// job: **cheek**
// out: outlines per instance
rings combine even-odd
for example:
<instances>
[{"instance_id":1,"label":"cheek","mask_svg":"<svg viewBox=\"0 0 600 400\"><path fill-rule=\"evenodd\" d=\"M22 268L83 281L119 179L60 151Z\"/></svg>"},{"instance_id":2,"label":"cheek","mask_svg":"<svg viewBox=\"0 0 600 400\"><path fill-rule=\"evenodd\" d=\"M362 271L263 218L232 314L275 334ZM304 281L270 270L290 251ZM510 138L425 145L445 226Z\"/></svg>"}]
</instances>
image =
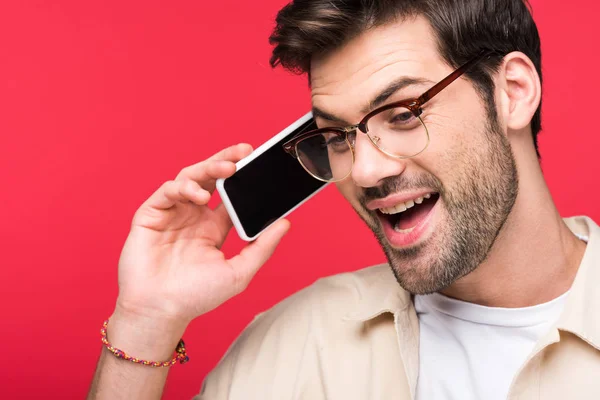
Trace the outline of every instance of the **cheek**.
<instances>
[{"instance_id":1,"label":"cheek","mask_svg":"<svg viewBox=\"0 0 600 400\"><path fill-rule=\"evenodd\" d=\"M428 129L430 136L430 146L438 153L442 155L449 153L456 156L468 153L477 148L483 139L487 123L487 114L483 101L471 86L459 80L445 93L431 105L430 112L426 111L423 120Z\"/></svg>"},{"instance_id":2,"label":"cheek","mask_svg":"<svg viewBox=\"0 0 600 400\"><path fill-rule=\"evenodd\" d=\"M345 199L361 216L365 217L365 211L359 201L361 191L349 178L341 182L337 182L335 185L340 193Z\"/></svg>"},{"instance_id":3,"label":"cheek","mask_svg":"<svg viewBox=\"0 0 600 400\"><path fill-rule=\"evenodd\" d=\"M460 115L455 118L450 118L445 114L430 115L426 122L430 136L430 143L427 150L414 161L422 168L435 176L449 194L454 193L463 186L466 177L473 177L476 170L481 168L485 162L486 142L486 121L480 119L476 114L471 118Z\"/></svg>"},{"instance_id":4,"label":"cheek","mask_svg":"<svg viewBox=\"0 0 600 400\"><path fill-rule=\"evenodd\" d=\"M486 139L486 120L483 112L474 112L470 114L460 113L453 107L448 107L444 112L430 115L424 120L430 134L430 143L427 150L424 154L431 162L437 171L442 175L459 173L465 169L467 160L471 160L481 151Z\"/></svg>"},{"instance_id":5,"label":"cheek","mask_svg":"<svg viewBox=\"0 0 600 400\"><path fill-rule=\"evenodd\" d=\"M358 203L357 188L353 183L351 179L348 178L343 181L334 183L341 195L355 208Z\"/></svg>"}]
</instances>

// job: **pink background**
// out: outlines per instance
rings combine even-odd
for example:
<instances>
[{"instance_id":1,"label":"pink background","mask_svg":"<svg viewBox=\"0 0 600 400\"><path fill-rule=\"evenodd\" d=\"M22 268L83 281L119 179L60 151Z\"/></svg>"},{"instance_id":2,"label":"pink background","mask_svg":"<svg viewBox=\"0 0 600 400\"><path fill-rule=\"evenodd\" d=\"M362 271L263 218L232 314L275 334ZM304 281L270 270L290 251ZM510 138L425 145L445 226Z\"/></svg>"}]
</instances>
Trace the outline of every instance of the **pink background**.
<instances>
[{"instance_id":1,"label":"pink background","mask_svg":"<svg viewBox=\"0 0 600 400\"><path fill-rule=\"evenodd\" d=\"M286 0L238 1L47 1L7 0L0 2L0 222L0 286L2 357L0 372L0 397L5 399L85 397L100 349L99 328L112 311L117 292L117 262L135 208L164 181L173 178L181 168L203 159L224 147L244 140L257 146L308 110L309 98L305 79L268 67L270 48L267 40L276 13ZM598 127L600 78L598 49L600 4L592 0L532 1L543 41L545 82L544 131L540 139L545 173L562 215L586 214L600 222L598 200L600 131ZM192 363L174 367L166 391L166 399L189 398L198 392L204 375L215 365L233 339L256 314L322 276L357 269L385 260L375 240L332 186L292 215L292 231L270 261L259 273L246 292L193 323L185 335ZM242 242L233 234L225 248L230 255L239 249ZM228 111L221 108L226 103L234 104Z\"/></svg>"}]
</instances>

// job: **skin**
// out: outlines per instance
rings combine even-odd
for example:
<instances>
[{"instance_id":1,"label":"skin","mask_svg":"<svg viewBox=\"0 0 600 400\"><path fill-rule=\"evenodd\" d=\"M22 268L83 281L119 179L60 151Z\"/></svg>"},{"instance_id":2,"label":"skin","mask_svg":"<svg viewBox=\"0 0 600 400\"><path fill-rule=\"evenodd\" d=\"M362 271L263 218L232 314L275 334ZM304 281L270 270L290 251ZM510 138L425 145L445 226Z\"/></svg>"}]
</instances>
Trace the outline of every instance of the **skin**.
<instances>
[{"instance_id":1,"label":"skin","mask_svg":"<svg viewBox=\"0 0 600 400\"><path fill-rule=\"evenodd\" d=\"M419 294L439 291L454 298L489 306L506 307L522 307L546 302L564 293L571 286L586 245L572 235L558 214L544 180L535 152L529 123L540 101L540 82L534 66L524 54L516 52L508 55L495 77L497 118L488 118L482 99L464 76L445 89L424 107L423 120L430 132L431 142L426 151L413 158L401 160L387 156L376 149L365 135L358 133L355 145L355 163L350 177L337 183L337 188L377 236L399 282L408 291ZM311 68L312 102L314 107L351 124L362 119L370 101L391 82L403 76L425 78L433 83L402 89L389 98L388 102L416 97L454 70L439 57L432 30L424 18L411 20L371 29L336 51L315 59ZM388 242L374 213L364 207L367 201L410 189L429 189L440 193L440 202L432 230L414 246L396 249ZM317 117L318 126L345 125Z\"/></svg>"},{"instance_id":2,"label":"skin","mask_svg":"<svg viewBox=\"0 0 600 400\"><path fill-rule=\"evenodd\" d=\"M416 292L429 290L439 282L430 269L434 263L440 271L446 266L443 257L448 248L444 234L454 234L452 199L469 201L462 208L473 206L468 188L482 189L481 182L490 178L491 187L506 188L516 180L506 178L512 170L518 175L518 195L488 201L488 206L509 205L508 210L493 209L493 230L478 226L487 238L477 249L481 253L470 262L473 271L444 285L442 292L453 297L489 306L520 307L546 302L565 292L571 285L585 248L584 244L573 236L560 218L544 181L533 145L529 123L541 99L539 79L531 62L521 53L510 53L495 77L498 123L495 129L490 125L479 97L468 80L460 79L442 92L429 104L425 121L431 133L431 144L422 155L405 160L391 158L378 151L363 134L357 136L355 165L350 177L337 185L339 190L372 229L377 230L376 221L363 209L367 197L425 183L443 191L441 210L433 233L422 242L417 252L383 246L401 283ZM232 225L223 205L210 209L207 205L218 179L234 174L236 162L251 152L251 147L243 144L226 149L199 163L185 168L171 181L165 183L137 210L119 262L119 296L108 326L108 338L114 346L143 359L167 361L190 322L243 291L258 270L268 259L289 228L289 222L282 220L274 224L239 254L227 260L220 249ZM312 61L312 100L314 105L350 122L361 120L367 102L390 81L404 75L420 77L436 82L452 71L438 56L429 26L423 19L397 22L365 32L340 49ZM169 369L151 368L119 360L103 348L88 399L160 399ZM418 95L428 87L414 87L392 96L389 101ZM470 181L463 177L476 170L486 175ZM497 168L485 169L494 160Z\"/></svg>"}]
</instances>

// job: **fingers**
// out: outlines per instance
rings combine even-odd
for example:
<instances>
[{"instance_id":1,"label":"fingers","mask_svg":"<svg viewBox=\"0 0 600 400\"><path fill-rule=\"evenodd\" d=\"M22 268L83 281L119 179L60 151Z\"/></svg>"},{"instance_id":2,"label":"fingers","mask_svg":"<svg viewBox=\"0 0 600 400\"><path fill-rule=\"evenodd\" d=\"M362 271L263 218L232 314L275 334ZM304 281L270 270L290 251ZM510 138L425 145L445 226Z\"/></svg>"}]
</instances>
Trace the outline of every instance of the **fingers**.
<instances>
[{"instance_id":1,"label":"fingers","mask_svg":"<svg viewBox=\"0 0 600 400\"><path fill-rule=\"evenodd\" d=\"M222 150L206 160L183 169L174 181L167 181L142 205L161 210L172 208L178 202L185 203L190 202L202 206L207 204L215 188L217 179L224 179L232 175L236 170L235 163L245 157L252 152L252 147L247 144L239 144ZM231 227L228 217L222 216L218 219L222 227L222 232L228 232Z\"/></svg>"},{"instance_id":2,"label":"fingers","mask_svg":"<svg viewBox=\"0 0 600 400\"><path fill-rule=\"evenodd\" d=\"M225 149L214 155L206 160L185 168L180 172L176 179L190 179L199 183L203 188L212 193L215 189L215 183L216 179L225 179L232 175L236 172L235 163L247 156L252 152L252 147L247 144L239 144Z\"/></svg>"},{"instance_id":3,"label":"fingers","mask_svg":"<svg viewBox=\"0 0 600 400\"><path fill-rule=\"evenodd\" d=\"M236 292L239 293L245 289L252 278L260 268L271 256L283 237L289 230L290 224L288 220L282 219L273 224L258 237L259 238L247 246L236 256L229 260L230 265L236 270L238 277L236 284Z\"/></svg>"},{"instance_id":4,"label":"fingers","mask_svg":"<svg viewBox=\"0 0 600 400\"><path fill-rule=\"evenodd\" d=\"M234 162L234 163L239 161L250 154L253 150L252 146L246 143L241 143L224 149L210 157L208 160L222 160Z\"/></svg>"},{"instance_id":5,"label":"fingers","mask_svg":"<svg viewBox=\"0 0 600 400\"><path fill-rule=\"evenodd\" d=\"M229 232L233 225L233 223L223 203L219 203L214 210L215 223L219 230L223 235L222 239L217 243L217 247L221 247L226 238L226 234Z\"/></svg>"},{"instance_id":6,"label":"fingers","mask_svg":"<svg viewBox=\"0 0 600 400\"><path fill-rule=\"evenodd\" d=\"M200 205L206 205L210 199L211 194L200 186L197 182L189 179L184 179L177 181L169 181L165 183L146 201L146 205L156 209L169 209L178 202L184 203L191 202Z\"/></svg>"},{"instance_id":7,"label":"fingers","mask_svg":"<svg viewBox=\"0 0 600 400\"><path fill-rule=\"evenodd\" d=\"M216 180L228 178L234 174L236 170L235 164L233 162L225 161L205 161L201 163L194 165L193 168L189 167L185 168L177 177L176 180L188 179L196 182L210 193L214 192L216 185Z\"/></svg>"}]
</instances>

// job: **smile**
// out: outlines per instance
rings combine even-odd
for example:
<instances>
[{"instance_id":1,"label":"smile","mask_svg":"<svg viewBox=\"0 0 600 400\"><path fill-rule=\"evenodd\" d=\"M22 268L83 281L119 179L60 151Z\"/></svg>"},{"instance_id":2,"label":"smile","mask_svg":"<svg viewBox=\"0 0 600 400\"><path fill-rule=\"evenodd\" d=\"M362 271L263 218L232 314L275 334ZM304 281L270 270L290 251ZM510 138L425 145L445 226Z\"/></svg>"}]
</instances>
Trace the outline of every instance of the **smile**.
<instances>
[{"instance_id":1,"label":"smile","mask_svg":"<svg viewBox=\"0 0 600 400\"><path fill-rule=\"evenodd\" d=\"M402 200L391 204L387 201L384 207L379 207L375 209L388 242L394 247L399 248L411 246L425 240L431 233L433 224L432 220L436 212L439 198L439 193L431 192L408 198L404 197Z\"/></svg>"}]
</instances>

